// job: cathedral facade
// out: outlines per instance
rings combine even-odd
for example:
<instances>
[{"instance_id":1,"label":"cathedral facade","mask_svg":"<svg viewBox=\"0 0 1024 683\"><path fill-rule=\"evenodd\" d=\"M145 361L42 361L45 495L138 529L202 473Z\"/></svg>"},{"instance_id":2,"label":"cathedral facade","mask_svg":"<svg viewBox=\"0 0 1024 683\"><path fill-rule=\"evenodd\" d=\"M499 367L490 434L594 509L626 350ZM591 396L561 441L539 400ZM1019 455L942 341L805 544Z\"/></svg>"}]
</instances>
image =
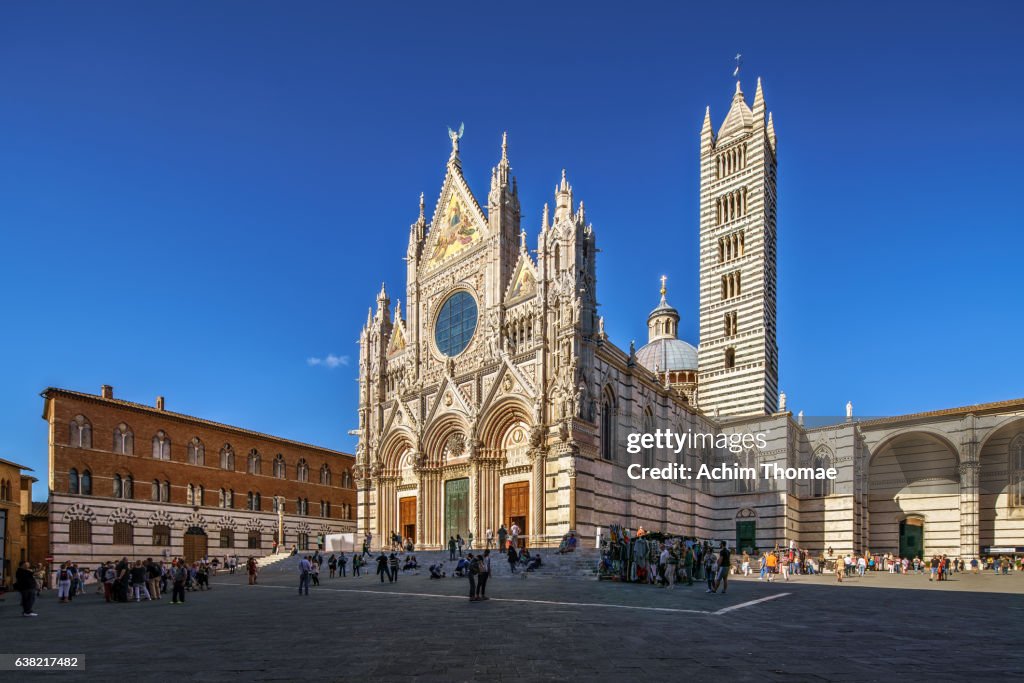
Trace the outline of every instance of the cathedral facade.
<instances>
[{"instance_id":1,"label":"cathedral facade","mask_svg":"<svg viewBox=\"0 0 1024 683\"><path fill-rule=\"evenodd\" d=\"M776 134L759 81L750 107L738 83L728 114L716 132L707 111L700 137L700 341L695 347L678 337L679 312L671 306L663 279L660 299L648 315L648 344L621 349L606 336L597 308L596 231L563 171L551 204L544 206L534 250L529 247L504 138L484 206L479 203L462 175L458 134L454 133L444 181L429 220L422 195L419 216L409 229L404 307L383 285L360 333L358 441L356 463L358 530L381 538L396 532L424 547L442 547L450 537L518 525L529 545L551 546L570 530L587 537L612 523L727 541L741 550L793 542L807 548L974 556L997 544L1024 545L1024 399L874 421L845 420L812 429L788 412L779 388L776 331ZM700 464L752 467L760 476L762 466L835 468L835 480L758 478L657 480L631 478L629 466L698 468ZM682 434L762 434L762 442L736 450L702 444L680 449L626 449L631 435L662 429Z\"/></svg>"}]
</instances>

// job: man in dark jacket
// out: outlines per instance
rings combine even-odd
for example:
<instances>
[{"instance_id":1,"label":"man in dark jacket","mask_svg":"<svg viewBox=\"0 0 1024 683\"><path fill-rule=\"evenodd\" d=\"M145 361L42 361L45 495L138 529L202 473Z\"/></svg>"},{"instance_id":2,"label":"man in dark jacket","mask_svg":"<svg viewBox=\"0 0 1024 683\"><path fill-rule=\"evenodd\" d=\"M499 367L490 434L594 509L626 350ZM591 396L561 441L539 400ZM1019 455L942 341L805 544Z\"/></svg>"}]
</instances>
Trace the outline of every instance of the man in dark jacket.
<instances>
[{"instance_id":1,"label":"man in dark jacket","mask_svg":"<svg viewBox=\"0 0 1024 683\"><path fill-rule=\"evenodd\" d=\"M21 563L20 567L17 569L15 578L14 589L20 592L22 608L24 617L33 617L38 616L33 610L34 603L36 599L38 588L35 577L31 570L28 561Z\"/></svg>"}]
</instances>

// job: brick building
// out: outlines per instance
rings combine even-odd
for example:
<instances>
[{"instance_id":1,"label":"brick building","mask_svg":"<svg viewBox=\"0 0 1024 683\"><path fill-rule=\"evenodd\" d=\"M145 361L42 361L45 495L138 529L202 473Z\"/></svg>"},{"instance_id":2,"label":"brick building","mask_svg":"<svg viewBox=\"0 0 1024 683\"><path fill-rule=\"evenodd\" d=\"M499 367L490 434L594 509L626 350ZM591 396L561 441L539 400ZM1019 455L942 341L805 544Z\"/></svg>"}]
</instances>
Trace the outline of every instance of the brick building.
<instances>
[{"instance_id":1,"label":"brick building","mask_svg":"<svg viewBox=\"0 0 1024 683\"><path fill-rule=\"evenodd\" d=\"M103 386L99 396L56 388L45 389L43 418L49 423L49 508L50 552L56 564L70 558L90 565L114 557L212 557L262 555L272 551L282 529L284 547L315 548L321 535L354 530L356 494L352 476L354 456L166 410L162 396L151 406L113 398L113 387Z\"/></svg>"},{"instance_id":2,"label":"brick building","mask_svg":"<svg viewBox=\"0 0 1024 683\"><path fill-rule=\"evenodd\" d=\"M25 466L0 458L0 586L11 588L14 573L21 561L27 559L25 515L31 510L31 486L36 479L22 472L33 470Z\"/></svg>"}]
</instances>

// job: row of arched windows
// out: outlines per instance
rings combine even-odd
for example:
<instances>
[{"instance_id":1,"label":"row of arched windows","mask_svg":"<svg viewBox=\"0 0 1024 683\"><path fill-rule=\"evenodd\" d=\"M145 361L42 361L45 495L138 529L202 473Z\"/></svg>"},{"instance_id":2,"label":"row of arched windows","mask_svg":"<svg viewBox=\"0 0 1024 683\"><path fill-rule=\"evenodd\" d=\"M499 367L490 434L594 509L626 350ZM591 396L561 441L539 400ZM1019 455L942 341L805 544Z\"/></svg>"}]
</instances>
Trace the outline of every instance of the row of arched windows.
<instances>
[{"instance_id":1,"label":"row of arched windows","mask_svg":"<svg viewBox=\"0 0 1024 683\"><path fill-rule=\"evenodd\" d=\"M741 273L737 271L721 275L721 296L724 301L741 295Z\"/></svg>"},{"instance_id":2,"label":"row of arched windows","mask_svg":"<svg viewBox=\"0 0 1024 683\"><path fill-rule=\"evenodd\" d=\"M77 448L92 449L92 425L84 415L77 415L69 422L69 445ZM113 433L112 451L121 455L134 455L134 433L126 423L120 423ZM171 438L161 429L152 437L152 458L162 460L171 461ZM205 466L205 444L197 437L193 437L186 445L188 464ZM235 454L231 444L227 443L219 451L219 465L221 469L235 471ZM246 473L257 475L262 474L262 459L258 449L251 449L247 455ZM286 479L288 467L283 455L278 453L272 463L272 476L279 479ZM295 465L295 481L309 482L309 463L302 457ZM325 463L320 468L319 483L325 485L332 485L332 476L329 465ZM349 470L342 470L341 487L352 488L353 481Z\"/></svg>"},{"instance_id":3,"label":"row of arched windows","mask_svg":"<svg viewBox=\"0 0 1024 683\"><path fill-rule=\"evenodd\" d=\"M747 188L744 187L730 192L716 199L716 222L720 225L742 217L747 214Z\"/></svg>"},{"instance_id":4,"label":"row of arched windows","mask_svg":"<svg viewBox=\"0 0 1024 683\"><path fill-rule=\"evenodd\" d=\"M92 544L92 525L87 519L74 519L69 522L69 544ZM112 541L114 545L135 545L135 526L128 522L115 522L112 528ZM151 531L151 545L158 547L171 547L171 528L166 525L154 525ZM235 532L230 529L220 529L220 548L228 548L235 547ZM262 544L262 534L257 530L249 530L247 537L247 548L260 548Z\"/></svg>"},{"instance_id":5,"label":"row of arched windows","mask_svg":"<svg viewBox=\"0 0 1024 683\"><path fill-rule=\"evenodd\" d=\"M12 486L11 481L4 479L0 481L0 500L5 501L13 501Z\"/></svg>"},{"instance_id":6,"label":"row of arched windows","mask_svg":"<svg viewBox=\"0 0 1024 683\"><path fill-rule=\"evenodd\" d=\"M746 167L747 161L747 150L745 143L726 150L716 156L716 178L720 179L739 171Z\"/></svg>"},{"instance_id":7,"label":"row of arched windows","mask_svg":"<svg viewBox=\"0 0 1024 683\"><path fill-rule=\"evenodd\" d=\"M718 263L724 263L743 256L745 249L745 233L742 229L733 233L720 237L718 241Z\"/></svg>"}]
</instances>

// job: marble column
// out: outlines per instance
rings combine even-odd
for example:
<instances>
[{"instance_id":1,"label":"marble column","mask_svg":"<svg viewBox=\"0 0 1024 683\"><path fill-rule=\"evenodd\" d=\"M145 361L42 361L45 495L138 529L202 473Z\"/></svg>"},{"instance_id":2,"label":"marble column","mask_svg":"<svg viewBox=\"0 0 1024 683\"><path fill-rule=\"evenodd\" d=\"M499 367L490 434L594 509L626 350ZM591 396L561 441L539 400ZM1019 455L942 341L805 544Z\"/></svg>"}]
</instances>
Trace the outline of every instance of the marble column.
<instances>
[{"instance_id":1,"label":"marble column","mask_svg":"<svg viewBox=\"0 0 1024 683\"><path fill-rule=\"evenodd\" d=\"M980 467L980 463L976 461L963 462L959 467L960 483L960 556L967 559L977 557L980 549L979 526L979 489L978 484Z\"/></svg>"}]
</instances>

